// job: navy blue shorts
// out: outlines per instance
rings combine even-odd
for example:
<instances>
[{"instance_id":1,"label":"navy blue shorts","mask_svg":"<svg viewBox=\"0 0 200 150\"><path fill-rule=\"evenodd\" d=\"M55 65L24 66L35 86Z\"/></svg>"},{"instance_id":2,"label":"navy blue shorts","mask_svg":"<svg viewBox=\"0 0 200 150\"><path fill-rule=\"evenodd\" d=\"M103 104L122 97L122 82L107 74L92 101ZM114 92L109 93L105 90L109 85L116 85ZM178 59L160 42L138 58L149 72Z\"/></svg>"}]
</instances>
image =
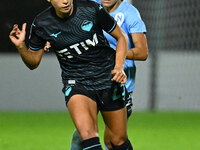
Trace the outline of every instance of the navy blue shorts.
<instances>
[{"instance_id":1,"label":"navy blue shorts","mask_svg":"<svg viewBox=\"0 0 200 150\"><path fill-rule=\"evenodd\" d=\"M100 90L89 90L76 86L71 86L67 85L63 88L63 92L65 95L66 106L72 96L78 94L86 96L90 98L97 103L98 110L103 111L113 111L118 110L125 107L126 106L126 102L129 96L126 88L124 84L115 83L114 81L112 88Z\"/></svg>"}]
</instances>

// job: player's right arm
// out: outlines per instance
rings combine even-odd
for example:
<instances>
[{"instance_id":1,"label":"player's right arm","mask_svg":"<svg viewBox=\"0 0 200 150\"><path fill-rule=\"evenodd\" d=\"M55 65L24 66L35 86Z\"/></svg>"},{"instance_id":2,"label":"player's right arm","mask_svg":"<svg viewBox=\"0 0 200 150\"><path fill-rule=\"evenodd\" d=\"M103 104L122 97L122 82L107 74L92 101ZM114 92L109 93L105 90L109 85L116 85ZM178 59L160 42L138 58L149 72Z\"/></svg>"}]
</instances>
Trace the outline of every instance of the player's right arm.
<instances>
[{"instance_id":1,"label":"player's right arm","mask_svg":"<svg viewBox=\"0 0 200 150\"><path fill-rule=\"evenodd\" d=\"M28 68L32 70L36 68L37 68L40 63L43 53L44 50L42 49L35 51L28 49L25 43L26 27L26 23L24 23L22 27L22 30L20 30L16 24L14 25L12 31L10 33L9 37L14 45L15 45L17 49L20 54L23 61Z\"/></svg>"}]
</instances>

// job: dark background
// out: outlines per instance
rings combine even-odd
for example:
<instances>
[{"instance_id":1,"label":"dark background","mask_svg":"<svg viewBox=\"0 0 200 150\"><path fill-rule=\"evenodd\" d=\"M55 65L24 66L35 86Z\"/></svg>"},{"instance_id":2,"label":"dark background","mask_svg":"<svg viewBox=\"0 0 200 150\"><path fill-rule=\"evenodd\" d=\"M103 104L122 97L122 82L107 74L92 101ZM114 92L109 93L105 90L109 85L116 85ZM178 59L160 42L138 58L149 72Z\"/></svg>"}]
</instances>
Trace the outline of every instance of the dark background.
<instances>
[{"instance_id":1,"label":"dark background","mask_svg":"<svg viewBox=\"0 0 200 150\"><path fill-rule=\"evenodd\" d=\"M158 50L171 51L189 51L196 51L200 49L200 29L199 31L200 23L200 0L175 0L177 1L171 0L132 0L132 4L138 9L146 25L147 29L147 34L148 44L150 52ZM21 27L24 22L28 22L27 29L27 37L29 33L30 26L35 16L50 5L46 0L32 0L34 1L26 0L1 0L0 11L0 43L0 52L16 52L15 48L10 41L8 37L13 25L17 23Z\"/></svg>"},{"instance_id":2,"label":"dark background","mask_svg":"<svg viewBox=\"0 0 200 150\"><path fill-rule=\"evenodd\" d=\"M8 36L9 36L10 31L11 31L14 24L18 24L21 30L21 28L22 24L26 22L27 24L27 33L26 35L28 38L30 27L35 16L49 6L50 6L48 2L45 0L32 0L34 1L26 0L1 0L0 9L0 36L0 52L17 52L17 51L14 46L11 42Z\"/></svg>"}]
</instances>

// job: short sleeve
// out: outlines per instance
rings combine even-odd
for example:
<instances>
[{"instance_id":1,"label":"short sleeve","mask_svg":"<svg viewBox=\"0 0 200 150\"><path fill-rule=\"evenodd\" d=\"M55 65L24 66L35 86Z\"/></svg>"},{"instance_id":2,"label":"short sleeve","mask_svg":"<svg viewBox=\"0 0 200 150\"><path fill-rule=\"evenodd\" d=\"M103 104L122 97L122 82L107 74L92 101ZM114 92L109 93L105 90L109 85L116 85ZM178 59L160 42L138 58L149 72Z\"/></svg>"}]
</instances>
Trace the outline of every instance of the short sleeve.
<instances>
[{"instance_id":1,"label":"short sleeve","mask_svg":"<svg viewBox=\"0 0 200 150\"><path fill-rule=\"evenodd\" d=\"M112 16L110 16L108 12L99 4L97 4L98 8L97 7L97 12L98 16L97 16L101 27L102 27L103 30L109 33L111 33L115 28L117 24L117 23Z\"/></svg>"},{"instance_id":2,"label":"short sleeve","mask_svg":"<svg viewBox=\"0 0 200 150\"><path fill-rule=\"evenodd\" d=\"M37 19L35 19L32 24L31 26L29 38L29 48L32 50L38 50L44 48L46 42L43 38L42 40L42 32L40 28L37 23Z\"/></svg>"},{"instance_id":3,"label":"short sleeve","mask_svg":"<svg viewBox=\"0 0 200 150\"><path fill-rule=\"evenodd\" d=\"M126 21L127 27L129 31L129 33L146 33L146 27L140 15L139 11L135 8L134 9L130 9L132 10L127 12L128 13L127 16L129 17L126 17Z\"/></svg>"}]
</instances>

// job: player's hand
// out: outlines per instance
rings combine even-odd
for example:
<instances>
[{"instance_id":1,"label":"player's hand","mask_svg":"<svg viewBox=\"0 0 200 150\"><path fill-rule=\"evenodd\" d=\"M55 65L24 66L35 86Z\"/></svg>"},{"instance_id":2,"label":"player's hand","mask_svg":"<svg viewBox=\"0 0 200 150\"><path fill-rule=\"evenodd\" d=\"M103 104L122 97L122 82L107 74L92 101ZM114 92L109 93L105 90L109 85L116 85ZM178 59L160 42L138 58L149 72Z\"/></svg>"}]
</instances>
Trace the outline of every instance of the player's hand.
<instances>
[{"instance_id":1,"label":"player's hand","mask_svg":"<svg viewBox=\"0 0 200 150\"><path fill-rule=\"evenodd\" d=\"M113 78L111 80L116 82L119 83L125 84L127 79L127 77L123 69L115 67L112 71L111 74L112 72Z\"/></svg>"},{"instance_id":2,"label":"player's hand","mask_svg":"<svg viewBox=\"0 0 200 150\"><path fill-rule=\"evenodd\" d=\"M22 47L24 44L26 32L26 23L24 23L22 27L22 30L19 29L17 24L14 25L12 30L9 35L9 37L14 45L18 48Z\"/></svg>"},{"instance_id":3,"label":"player's hand","mask_svg":"<svg viewBox=\"0 0 200 150\"><path fill-rule=\"evenodd\" d=\"M50 46L51 48L50 42L47 41L45 45L44 50L45 52L49 52Z\"/></svg>"}]
</instances>

